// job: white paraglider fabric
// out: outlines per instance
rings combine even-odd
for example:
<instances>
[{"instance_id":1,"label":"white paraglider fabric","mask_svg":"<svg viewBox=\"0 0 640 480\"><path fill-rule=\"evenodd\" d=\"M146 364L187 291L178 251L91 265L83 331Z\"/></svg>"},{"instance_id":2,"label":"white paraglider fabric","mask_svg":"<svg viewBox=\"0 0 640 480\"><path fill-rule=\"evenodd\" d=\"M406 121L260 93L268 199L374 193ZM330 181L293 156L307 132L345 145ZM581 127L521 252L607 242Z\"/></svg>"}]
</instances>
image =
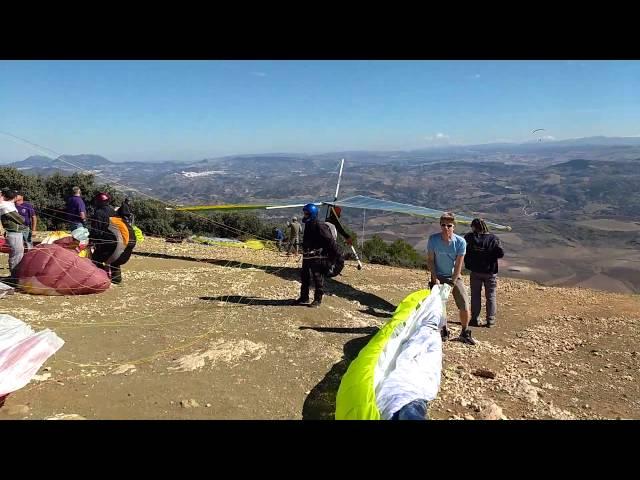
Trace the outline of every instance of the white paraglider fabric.
<instances>
[{"instance_id":1,"label":"white paraglider fabric","mask_svg":"<svg viewBox=\"0 0 640 480\"><path fill-rule=\"evenodd\" d=\"M52 331L48 329L35 333L30 326L20 320L5 314L0 314L0 397L24 387L30 381L47 359L63 346L64 341Z\"/></svg>"},{"instance_id":2,"label":"white paraglider fabric","mask_svg":"<svg viewBox=\"0 0 640 480\"><path fill-rule=\"evenodd\" d=\"M377 367L374 382L376 386L376 403L382 419L389 420L393 414L412 401L420 399L430 401L436 398L440 386L442 365L442 343L440 330L446 323L446 315L445 304L451 288L449 285L436 285L426 299L407 320L405 325L394 338L390 339L385 350L391 354Z\"/></svg>"}]
</instances>

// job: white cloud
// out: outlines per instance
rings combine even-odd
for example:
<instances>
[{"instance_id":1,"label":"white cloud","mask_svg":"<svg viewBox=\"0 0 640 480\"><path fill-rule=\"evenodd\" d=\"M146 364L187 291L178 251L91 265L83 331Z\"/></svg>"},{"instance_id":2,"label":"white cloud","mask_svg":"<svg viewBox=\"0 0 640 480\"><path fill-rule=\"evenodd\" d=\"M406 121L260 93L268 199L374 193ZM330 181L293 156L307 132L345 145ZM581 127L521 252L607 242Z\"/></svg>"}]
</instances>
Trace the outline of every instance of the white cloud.
<instances>
[{"instance_id":1,"label":"white cloud","mask_svg":"<svg viewBox=\"0 0 640 480\"><path fill-rule=\"evenodd\" d=\"M434 135L429 136L425 136L424 139L425 140L430 143L436 145L447 145L449 144L450 136L444 133L440 132L439 132Z\"/></svg>"},{"instance_id":2,"label":"white cloud","mask_svg":"<svg viewBox=\"0 0 640 480\"><path fill-rule=\"evenodd\" d=\"M481 75L476 73L474 76L474 78L478 79L479 77L480 79Z\"/></svg>"},{"instance_id":3,"label":"white cloud","mask_svg":"<svg viewBox=\"0 0 640 480\"><path fill-rule=\"evenodd\" d=\"M555 137L550 135L545 135L547 136L540 137L544 140L553 140L557 139Z\"/></svg>"},{"instance_id":4,"label":"white cloud","mask_svg":"<svg viewBox=\"0 0 640 480\"><path fill-rule=\"evenodd\" d=\"M267 75L266 73L262 72L251 72L251 76L252 75L260 77L266 77Z\"/></svg>"}]
</instances>

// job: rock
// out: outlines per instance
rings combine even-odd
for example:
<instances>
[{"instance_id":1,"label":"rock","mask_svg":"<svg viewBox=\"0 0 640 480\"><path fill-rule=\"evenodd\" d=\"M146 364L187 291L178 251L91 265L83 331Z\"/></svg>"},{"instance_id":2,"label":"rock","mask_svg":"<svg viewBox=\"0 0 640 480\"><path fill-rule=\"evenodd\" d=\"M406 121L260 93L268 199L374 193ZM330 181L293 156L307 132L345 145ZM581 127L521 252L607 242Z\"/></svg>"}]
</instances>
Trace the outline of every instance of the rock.
<instances>
[{"instance_id":1,"label":"rock","mask_svg":"<svg viewBox=\"0 0 640 480\"><path fill-rule=\"evenodd\" d=\"M475 420L475 419L472 415L466 414L464 417L465 420Z\"/></svg>"},{"instance_id":2,"label":"rock","mask_svg":"<svg viewBox=\"0 0 640 480\"><path fill-rule=\"evenodd\" d=\"M623 377L622 375L622 379L629 381L633 381L633 377L629 375L624 375Z\"/></svg>"},{"instance_id":3,"label":"rock","mask_svg":"<svg viewBox=\"0 0 640 480\"><path fill-rule=\"evenodd\" d=\"M469 401L465 399L461 399L460 401L460 405L463 407L466 407L470 405L470 403Z\"/></svg>"},{"instance_id":4,"label":"rock","mask_svg":"<svg viewBox=\"0 0 640 480\"><path fill-rule=\"evenodd\" d=\"M4 415L11 416L26 415L30 411L30 407L26 405L12 405L3 407L1 411Z\"/></svg>"},{"instance_id":5,"label":"rock","mask_svg":"<svg viewBox=\"0 0 640 480\"><path fill-rule=\"evenodd\" d=\"M568 420L575 419L575 417L571 412L555 407L553 404L549 406L550 414L552 418L557 419Z\"/></svg>"},{"instance_id":6,"label":"rock","mask_svg":"<svg viewBox=\"0 0 640 480\"><path fill-rule=\"evenodd\" d=\"M180 403L181 407L186 408L196 408L200 407L200 406L196 400L192 399L187 399L189 400L181 400Z\"/></svg>"},{"instance_id":7,"label":"rock","mask_svg":"<svg viewBox=\"0 0 640 480\"><path fill-rule=\"evenodd\" d=\"M32 378L33 380L38 381L45 381L51 377L51 373L44 373L40 375L34 375Z\"/></svg>"},{"instance_id":8,"label":"rock","mask_svg":"<svg viewBox=\"0 0 640 480\"><path fill-rule=\"evenodd\" d=\"M206 406L208 408L210 408L212 405L213 404L207 403Z\"/></svg>"},{"instance_id":9,"label":"rock","mask_svg":"<svg viewBox=\"0 0 640 480\"><path fill-rule=\"evenodd\" d=\"M496 373L490 370L486 369L477 369L472 371L472 374L476 376L489 379L493 379L496 377Z\"/></svg>"},{"instance_id":10,"label":"rock","mask_svg":"<svg viewBox=\"0 0 640 480\"><path fill-rule=\"evenodd\" d=\"M135 365L131 364L125 364L118 367L111 372L111 374L116 375L124 374L130 370L135 371L136 369Z\"/></svg>"},{"instance_id":11,"label":"rock","mask_svg":"<svg viewBox=\"0 0 640 480\"><path fill-rule=\"evenodd\" d=\"M530 381L531 383L536 384L538 383L538 379L536 378L531 378Z\"/></svg>"},{"instance_id":12,"label":"rock","mask_svg":"<svg viewBox=\"0 0 640 480\"><path fill-rule=\"evenodd\" d=\"M483 420L497 420L501 419L504 415L501 407L494 403L492 403L487 407L481 409L479 418Z\"/></svg>"},{"instance_id":13,"label":"rock","mask_svg":"<svg viewBox=\"0 0 640 480\"><path fill-rule=\"evenodd\" d=\"M521 380L517 386L516 395L522 398L528 402L532 404L536 404L539 400L538 393L539 389L530 385L527 380Z\"/></svg>"},{"instance_id":14,"label":"rock","mask_svg":"<svg viewBox=\"0 0 640 480\"><path fill-rule=\"evenodd\" d=\"M76 414L68 414L61 413L48 417L44 418L44 420L86 420L86 418L80 415Z\"/></svg>"}]
</instances>

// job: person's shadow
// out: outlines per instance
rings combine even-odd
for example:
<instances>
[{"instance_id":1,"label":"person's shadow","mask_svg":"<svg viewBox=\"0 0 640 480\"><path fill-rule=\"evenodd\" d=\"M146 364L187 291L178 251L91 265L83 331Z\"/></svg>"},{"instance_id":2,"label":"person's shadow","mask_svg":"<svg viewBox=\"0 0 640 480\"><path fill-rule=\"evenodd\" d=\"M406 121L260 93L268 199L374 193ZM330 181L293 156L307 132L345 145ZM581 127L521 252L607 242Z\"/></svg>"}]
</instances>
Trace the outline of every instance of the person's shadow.
<instances>
[{"instance_id":1,"label":"person's shadow","mask_svg":"<svg viewBox=\"0 0 640 480\"><path fill-rule=\"evenodd\" d=\"M321 332L326 332L356 334L361 333L366 335L347 341L343 347L343 358L335 364L319 383L310 391L304 402L302 414L303 420L334 420L336 408L336 395L342 379L352 361L354 360L362 349L378 331L378 327L342 328L318 327L309 327L301 326L300 330L309 329Z\"/></svg>"},{"instance_id":2,"label":"person's shadow","mask_svg":"<svg viewBox=\"0 0 640 480\"><path fill-rule=\"evenodd\" d=\"M255 269L260 270L287 280L298 280L300 277L300 267L285 267L265 265L259 265L242 262L216 259L205 259L187 256L140 252L136 253L134 250L133 254L149 257L175 259L207 263L226 267L244 269ZM337 277L325 278L325 289L327 295L334 295L350 301L357 301L367 308L367 313L374 311L374 309L392 312L395 310L395 306L386 300L376 295L356 289L350 285L336 280ZM251 304L256 305L256 301L265 302L276 302L274 303L258 303L261 305L284 305L281 300L256 299ZM248 298L243 296L231 297L221 296L223 297L200 297L208 300L231 301L224 299L233 298Z\"/></svg>"},{"instance_id":3,"label":"person's shadow","mask_svg":"<svg viewBox=\"0 0 640 480\"><path fill-rule=\"evenodd\" d=\"M221 295L223 296L211 297L208 296L198 297L202 300L224 302L236 304L241 304L249 306L286 306L291 304L291 299L266 299L255 297L251 297L236 295Z\"/></svg>"}]
</instances>

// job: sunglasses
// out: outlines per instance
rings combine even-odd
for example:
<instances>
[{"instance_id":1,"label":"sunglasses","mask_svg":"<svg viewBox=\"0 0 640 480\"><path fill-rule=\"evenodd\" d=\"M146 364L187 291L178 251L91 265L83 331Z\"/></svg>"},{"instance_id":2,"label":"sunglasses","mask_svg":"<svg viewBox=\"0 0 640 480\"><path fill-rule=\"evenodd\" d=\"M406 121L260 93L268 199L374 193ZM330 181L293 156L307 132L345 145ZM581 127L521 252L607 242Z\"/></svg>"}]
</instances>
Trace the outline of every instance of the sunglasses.
<instances>
[{"instance_id":1,"label":"sunglasses","mask_svg":"<svg viewBox=\"0 0 640 480\"><path fill-rule=\"evenodd\" d=\"M439 226L448 228L452 228L455 226L452 224L442 224Z\"/></svg>"}]
</instances>

